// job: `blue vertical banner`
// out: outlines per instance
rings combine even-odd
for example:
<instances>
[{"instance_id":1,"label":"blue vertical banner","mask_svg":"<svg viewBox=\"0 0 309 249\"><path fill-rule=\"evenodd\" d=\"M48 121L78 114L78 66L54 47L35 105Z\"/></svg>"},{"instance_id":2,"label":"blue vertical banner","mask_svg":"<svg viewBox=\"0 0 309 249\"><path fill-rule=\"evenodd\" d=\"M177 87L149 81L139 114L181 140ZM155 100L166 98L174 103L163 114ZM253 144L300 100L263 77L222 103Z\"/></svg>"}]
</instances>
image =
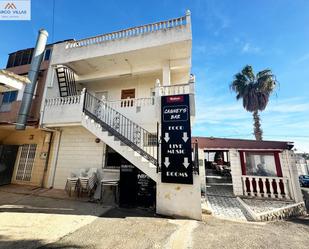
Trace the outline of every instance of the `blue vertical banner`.
<instances>
[{"instance_id":1,"label":"blue vertical banner","mask_svg":"<svg viewBox=\"0 0 309 249\"><path fill-rule=\"evenodd\" d=\"M191 136L190 113L190 97L187 93L183 95L162 96L161 103L161 146L161 181L165 183L193 184L192 150L191 145Z\"/></svg>"}]
</instances>

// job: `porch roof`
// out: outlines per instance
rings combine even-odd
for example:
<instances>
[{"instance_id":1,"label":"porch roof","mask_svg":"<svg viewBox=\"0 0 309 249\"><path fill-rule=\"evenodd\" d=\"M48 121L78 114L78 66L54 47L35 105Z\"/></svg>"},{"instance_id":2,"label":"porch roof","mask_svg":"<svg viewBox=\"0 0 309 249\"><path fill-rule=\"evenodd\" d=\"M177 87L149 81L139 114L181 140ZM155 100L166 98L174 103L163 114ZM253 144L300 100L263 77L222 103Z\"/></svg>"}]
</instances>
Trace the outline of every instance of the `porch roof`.
<instances>
[{"instance_id":1,"label":"porch roof","mask_svg":"<svg viewBox=\"0 0 309 249\"><path fill-rule=\"evenodd\" d=\"M255 150L253 149L259 150L263 149L268 150L272 149L279 150L277 149L283 150L287 149L289 150L293 148L293 142L281 141L258 141L254 140L238 139L223 138L207 137L192 137L192 141L198 141L198 147L201 149L208 149L206 148L213 149L232 149Z\"/></svg>"},{"instance_id":2,"label":"porch roof","mask_svg":"<svg viewBox=\"0 0 309 249\"><path fill-rule=\"evenodd\" d=\"M12 72L5 70L0 70L0 92L3 92L15 90L21 90L24 84L26 84L30 83L30 80L28 78L28 77L18 75Z\"/></svg>"}]
</instances>

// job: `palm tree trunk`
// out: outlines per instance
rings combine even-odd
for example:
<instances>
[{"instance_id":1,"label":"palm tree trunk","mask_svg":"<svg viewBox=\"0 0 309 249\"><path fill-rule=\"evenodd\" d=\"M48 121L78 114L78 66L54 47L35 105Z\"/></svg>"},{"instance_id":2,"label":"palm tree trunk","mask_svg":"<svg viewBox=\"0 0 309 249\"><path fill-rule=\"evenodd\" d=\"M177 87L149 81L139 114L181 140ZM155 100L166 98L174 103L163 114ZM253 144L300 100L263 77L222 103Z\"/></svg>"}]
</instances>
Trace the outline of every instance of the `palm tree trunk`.
<instances>
[{"instance_id":1,"label":"palm tree trunk","mask_svg":"<svg viewBox=\"0 0 309 249\"><path fill-rule=\"evenodd\" d=\"M253 113L254 129L254 134L257 141L261 141L263 140L262 138L263 132L261 128L260 118L260 114L259 116L258 111L254 111Z\"/></svg>"}]
</instances>

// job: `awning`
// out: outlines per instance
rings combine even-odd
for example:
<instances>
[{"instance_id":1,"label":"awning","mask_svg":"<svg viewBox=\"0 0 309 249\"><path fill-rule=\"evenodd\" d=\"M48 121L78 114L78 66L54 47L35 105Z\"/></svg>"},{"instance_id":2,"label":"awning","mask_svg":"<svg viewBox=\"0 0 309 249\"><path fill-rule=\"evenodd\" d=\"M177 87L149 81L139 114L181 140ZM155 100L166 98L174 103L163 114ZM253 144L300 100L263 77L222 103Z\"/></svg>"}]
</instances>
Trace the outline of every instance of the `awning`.
<instances>
[{"instance_id":1,"label":"awning","mask_svg":"<svg viewBox=\"0 0 309 249\"><path fill-rule=\"evenodd\" d=\"M0 70L0 92L6 92L16 90L21 90L25 84L31 83L30 82L30 80L28 78L28 77L18 75L12 72L5 70Z\"/></svg>"}]
</instances>

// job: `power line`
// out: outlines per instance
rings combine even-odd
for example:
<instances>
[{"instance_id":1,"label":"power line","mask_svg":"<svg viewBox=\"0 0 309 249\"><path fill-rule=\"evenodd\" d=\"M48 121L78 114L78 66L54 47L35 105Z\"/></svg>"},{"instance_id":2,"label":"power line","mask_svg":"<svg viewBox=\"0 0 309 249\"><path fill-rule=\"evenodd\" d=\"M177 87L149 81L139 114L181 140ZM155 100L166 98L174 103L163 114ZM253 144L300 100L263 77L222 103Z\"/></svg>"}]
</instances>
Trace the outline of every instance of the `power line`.
<instances>
[{"instance_id":1,"label":"power line","mask_svg":"<svg viewBox=\"0 0 309 249\"><path fill-rule=\"evenodd\" d=\"M54 23L55 15L55 0L53 0L53 5L52 20L52 43L54 43L54 31L55 21Z\"/></svg>"}]
</instances>

